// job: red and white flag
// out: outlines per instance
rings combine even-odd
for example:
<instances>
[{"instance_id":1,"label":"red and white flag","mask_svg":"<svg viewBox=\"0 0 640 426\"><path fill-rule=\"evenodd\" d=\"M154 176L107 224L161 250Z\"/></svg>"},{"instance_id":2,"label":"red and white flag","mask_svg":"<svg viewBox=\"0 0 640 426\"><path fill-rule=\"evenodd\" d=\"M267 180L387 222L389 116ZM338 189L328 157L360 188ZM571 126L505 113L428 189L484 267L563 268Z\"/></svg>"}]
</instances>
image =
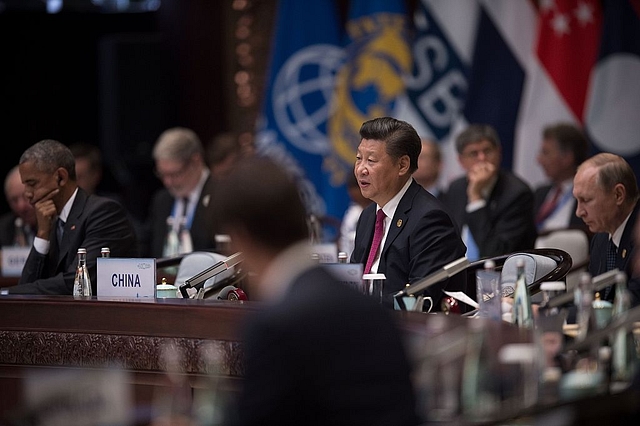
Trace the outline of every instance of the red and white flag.
<instances>
[{"instance_id":1,"label":"red and white flag","mask_svg":"<svg viewBox=\"0 0 640 426\"><path fill-rule=\"evenodd\" d=\"M589 87L590 76L598 55L599 43L602 24L602 13L599 1L595 0L545 0L540 2L538 37L536 51L538 58L572 113L580 123L584 122L585 101Z\"/></svg>"}]
</instances>

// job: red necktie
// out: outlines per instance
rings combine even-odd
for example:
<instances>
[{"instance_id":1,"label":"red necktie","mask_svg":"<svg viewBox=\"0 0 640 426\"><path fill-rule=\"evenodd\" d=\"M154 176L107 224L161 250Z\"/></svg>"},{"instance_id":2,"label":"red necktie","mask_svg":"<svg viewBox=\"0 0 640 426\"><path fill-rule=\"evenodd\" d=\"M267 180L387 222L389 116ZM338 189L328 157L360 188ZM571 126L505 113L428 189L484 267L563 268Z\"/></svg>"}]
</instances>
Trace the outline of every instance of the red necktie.
<instances>
[{"instance_id":1,"label":"red necktie","mask_svg":"<svg viewBox=\"0 0 640 426\"><path fill-rule=\"evenodd\" d=\"M556 207L558 203L560 197L562 193L562 186L555 186L555 192L552 198L545 201L542 205L536 217L536 224L539 225L544 221L552 214Z\"/></svg>"},{"instance_id":2,"label":"red necktie","mask_svg":"<svg viewBox=\"0 0 640 426\"><path fill-rule=\"evenodd\" d=\"M379 209L377 212L373 240L364 271L365 274L371 273L370 272L373 264L379 249L384 233L384 220L386 216L383 210Z\"/></svg>"}]
</instances>

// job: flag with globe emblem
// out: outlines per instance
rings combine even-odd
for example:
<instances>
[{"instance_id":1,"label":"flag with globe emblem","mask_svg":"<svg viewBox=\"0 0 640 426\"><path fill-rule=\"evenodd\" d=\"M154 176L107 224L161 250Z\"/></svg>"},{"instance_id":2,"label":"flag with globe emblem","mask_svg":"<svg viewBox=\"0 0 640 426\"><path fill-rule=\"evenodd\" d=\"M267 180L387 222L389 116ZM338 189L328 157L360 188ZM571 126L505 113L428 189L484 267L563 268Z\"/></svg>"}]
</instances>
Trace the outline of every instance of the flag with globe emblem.
<instances>
[{"instance_id":1,"label":"flag with globe emblem","mask_svg":"<svg viewBox=\"0 0 640 426\"><path fill-rule=\"evenodd\" d=\"M288 169L298 182L308 213L320 218L334 218L339 221L347 207L349 200L345 185L346 169L333 166L331 161L327 160L331 155L331 145L327 136L327 125L331 110L331 104L336 74L344 61L344 52L341 45L342 35L337 6L334 1L313 1L283 0L279 2L264 100L256 134L256 149L258 154L270 157ZM327 226L326 234L337 230Z\"/></svg>"},{"instance_id":2,"label":"flag with globe emblem","mask_svg":"<svg viewBox=\"0 0 640 426\"><path fill-rule=\"evenodd\" d=\"M337 74L336 86L333 100L334 108L329 123L329 134L333 149L333 155L330 159L334 167L347 167L352 170L357 146L360 141L359 130L363 122L376 117L393 116L397 100L405 91L403 76L409 72L412 62L408 39L408 30L406 10L402 1L382 0L352 0L349 5L345 51L347 61Z\"/></svg>"}]
</instances>

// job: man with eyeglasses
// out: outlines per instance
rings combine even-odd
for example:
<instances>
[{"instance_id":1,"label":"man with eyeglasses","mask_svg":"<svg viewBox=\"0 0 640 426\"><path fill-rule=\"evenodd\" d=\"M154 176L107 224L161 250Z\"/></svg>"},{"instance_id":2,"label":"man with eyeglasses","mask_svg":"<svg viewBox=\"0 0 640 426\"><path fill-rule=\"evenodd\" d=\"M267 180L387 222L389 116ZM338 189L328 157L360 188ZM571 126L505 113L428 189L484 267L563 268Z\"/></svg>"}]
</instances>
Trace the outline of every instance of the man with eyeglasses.
<instances>
[{"instance_id":1,"label":"man with eyeglasses","mask_svg":"<svg viewBox=\"0 0 640 426\"><path fill-rule=\"evenodd\" d=\"M211 214L211 200L214 189L214 183L204 158L204 150L200 139L193 130L182 127L174 127L164 131L157 140L152 153L155 165L155 176L161 180L164 187L156 192L152 200L149 215L149 227L148 246L145 251L147 256L159 258L195 250L215 250L215 224ZM183 235L190 237L190 247L184 245L175 252L167 252L167 237L172 228L176 236Z\"/></svg>"},{"instance_id":2,"label":"man with eyeglasses","mask_svg":"<svg viewBox=\"0 0 640 426\"><path fill-rule=\"evenodd\" d=\"M494 128L485 124L472 124L456 138L456 147L459 162L467 174L451 183L443 199L462 231L463 240L467 247L467 257L471 261L486 257L491 257L510 253L519 250L533 248L537 234L533 214L533 193L527 183L509 171L500 168L501 156L501 148L499 138Z\"/></svg>"}]
</instances>

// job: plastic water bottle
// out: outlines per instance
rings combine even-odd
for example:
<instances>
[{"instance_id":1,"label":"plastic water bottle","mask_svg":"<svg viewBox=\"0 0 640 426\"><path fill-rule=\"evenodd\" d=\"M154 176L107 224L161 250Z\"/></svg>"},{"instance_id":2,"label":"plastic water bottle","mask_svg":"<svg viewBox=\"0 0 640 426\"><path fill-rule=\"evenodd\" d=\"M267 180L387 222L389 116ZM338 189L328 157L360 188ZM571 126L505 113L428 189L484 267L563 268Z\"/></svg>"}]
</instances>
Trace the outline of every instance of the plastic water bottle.
<instances>
[{"instance_id":1,"label":"plastic water bottle","mask_svg":"<svg viewBox=\"0 0 640 426\"><path fill-rule=\"evenodd\" d=\"M178 248L179 253L191 253L193 250L193 245L191 236L189 230L186 225L186 218L183 218L180 225L179 236L179 250Z\"/></svg>"},{"instance_id":2,"label":"plastic water bottle","mask_svg":"<svg viewBox=\"0 0 640 426\"><path fill-rule=\"evenodd\" d=\"M169 257L177 255L179 252L180 243L177 228L175 225L173 217L169 216L167 219L167 231L165 243L163 250L163 257Z\"/></svg>"},{"instance_id":3,"label":"plastic water bottle","mask_svg":"<svg viewBox=\"0 0 640 426\"><path fill-rule=\"evenodd\" d=\"M529 289L526 283L524 260L518 259L516 264L517 270L517 277L514 292L513 317L512 315L513 323L522 328L533 328L534 322Z\"/></svg>"},{"instance_id":4,"label":"plastic water bottle","mask_svg":"<svg viewBox=\"0 0 640 426\"><path fill-rule=\"evenodd\" d=\"M19 247L28 247L29 245L24 229L24 222L22 218L16 216L14 223L15 228L14 231L14 246Z\"/></svg>"}]
</instances>

